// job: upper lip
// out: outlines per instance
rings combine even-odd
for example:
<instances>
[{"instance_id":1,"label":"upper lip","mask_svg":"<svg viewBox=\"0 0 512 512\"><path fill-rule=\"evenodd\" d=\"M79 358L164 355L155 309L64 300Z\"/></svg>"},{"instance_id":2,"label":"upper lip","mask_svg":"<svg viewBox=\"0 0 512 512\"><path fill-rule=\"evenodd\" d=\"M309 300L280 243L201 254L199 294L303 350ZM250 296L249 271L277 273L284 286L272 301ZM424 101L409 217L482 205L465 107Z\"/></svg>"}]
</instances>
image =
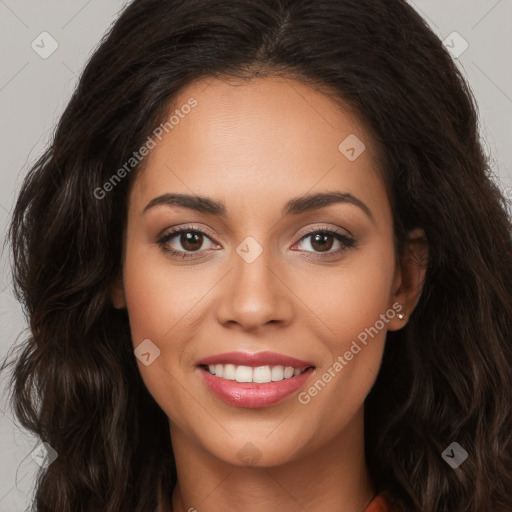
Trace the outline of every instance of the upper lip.
<instances>
[{"instance_id":1,"label":"upper lip","mask_svg":"<svg viewBox=\"0 0 512 512\"><path fill-rule=\"evenodd\" d=\"M287 366L297 368L315 366L310 362L273 352L267 351L255 353L237 351L213 355L200 360L195 364L200 365L231 364L238 366L240 365L253 367L264 366Z\"/></svg>"}]
</instances>

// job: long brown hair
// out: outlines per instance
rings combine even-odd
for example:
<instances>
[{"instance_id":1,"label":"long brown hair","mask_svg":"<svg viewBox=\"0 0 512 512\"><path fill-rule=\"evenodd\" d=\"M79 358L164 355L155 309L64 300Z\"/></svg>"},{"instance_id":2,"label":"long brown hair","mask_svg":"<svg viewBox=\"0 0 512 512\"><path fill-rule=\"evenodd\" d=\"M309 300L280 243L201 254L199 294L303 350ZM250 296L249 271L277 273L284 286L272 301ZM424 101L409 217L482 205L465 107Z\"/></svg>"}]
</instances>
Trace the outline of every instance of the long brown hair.
<instances>
[{"instance_id":1,"label":"long brown hair","mask_svg":"<svg viewBox=\"0 0 512 512\"><path fill-rule=\"evenodd\" d=\"M135 0L127 6L89 61L56 130L52 143L26 176L16 204L9 233L14 260L14 286L30 323L30 335L6 367L12 365L12 405L19 422L57 450L58 458L38 476L35 504L38 512L153 512L160 484L170 494L177 480L166 416L144 386L135 361L126 311L113 309L109 285L120 273L128 187L141 165L136 166L106 194L95 194L131 157L163 119L170 102L184 86L203 76L232 76L248 79L254 76L285 75L318 88L351 106L375 137L393 211L397 248L402 248L408 230L422 226L429 244L429 260L422 296L407 325L401 331L389 332L381 370L365 404L365 434L368 467L379 491L386 491L409 511L498 512L512 511L512 257L511 228L504 197L491 179L488 160L479 141L477 109L470 89L442 44L412 7L401 0ZM468 459L454 470L440 454L454 441L468 452Z\"/></svg>"}]
</instances>

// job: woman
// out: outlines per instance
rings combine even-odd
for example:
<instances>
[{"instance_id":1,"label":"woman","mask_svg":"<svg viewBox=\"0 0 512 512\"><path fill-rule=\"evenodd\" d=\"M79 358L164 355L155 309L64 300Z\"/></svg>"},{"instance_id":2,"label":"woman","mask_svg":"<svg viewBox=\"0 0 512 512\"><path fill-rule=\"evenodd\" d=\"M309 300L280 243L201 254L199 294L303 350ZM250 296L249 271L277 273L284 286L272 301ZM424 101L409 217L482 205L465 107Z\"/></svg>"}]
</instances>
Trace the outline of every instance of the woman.
<instances>
[{"instance_id":1,"label":"woman","mask_svg":"<svg viewBox=\"0 0 512 512\"><path fill-rule=\"evenodd\" d=\"M58 126L53 143L29 173L17 201L10 231L18 296L26 308L32 332L20 357L13 361L13 406L22 425L38 434L58 455L41 475L34 501L38 511L325 511L504 511L512 509L511 397L512 277L511 227L503 197L491 179L478 137L476 108L469 89L441 43L411 7L402 0L264 0L188 1L136 0L127 7L90 60Z\"/></svg>"}]
</instances>

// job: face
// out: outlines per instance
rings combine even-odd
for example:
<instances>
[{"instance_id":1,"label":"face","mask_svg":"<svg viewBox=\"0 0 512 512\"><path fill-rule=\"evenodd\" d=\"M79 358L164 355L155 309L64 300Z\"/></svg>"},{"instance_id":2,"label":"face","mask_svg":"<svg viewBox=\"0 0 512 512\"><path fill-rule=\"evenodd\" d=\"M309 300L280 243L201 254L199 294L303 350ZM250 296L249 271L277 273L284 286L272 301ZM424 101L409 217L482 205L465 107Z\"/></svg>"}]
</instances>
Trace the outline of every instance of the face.
<instances>
[{"instance_id":1,"label":"face","mask_svg":"<svg viewBox=\"0 0 512 512\"><path fill-rule=\"evenodd\" d=\"M177 97L173 107L179 114L151 151L130 190L122 288L113 291L114 305L128 309L134 348L145 354L137 360L144 382L169 419L173 439L186 438L202 455L242 466L249 458L256 464L277 465L314 452L361 423L364 401L379 371L387 331L405 325L395 314L412 302L400 264L396 266L391 208L374 154L374 143L354 115L340 109L330 98L307 86L281 78L258 78L248 82L208 79L192 83ZM179 201L174 194L191 196Z\"/></svg>"}]
</instances>

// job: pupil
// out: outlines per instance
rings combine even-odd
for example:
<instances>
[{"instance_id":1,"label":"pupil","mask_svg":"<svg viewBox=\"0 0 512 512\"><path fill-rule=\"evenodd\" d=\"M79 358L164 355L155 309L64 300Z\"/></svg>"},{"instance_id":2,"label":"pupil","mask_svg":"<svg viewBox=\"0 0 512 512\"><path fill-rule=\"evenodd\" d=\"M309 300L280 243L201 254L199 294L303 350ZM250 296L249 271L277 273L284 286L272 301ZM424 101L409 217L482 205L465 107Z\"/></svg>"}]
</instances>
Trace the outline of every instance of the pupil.
<instances>
[{"instance_id":1,"label":"pupil","mask_svg":"<svg viewBox=\"0 0 512 512\"><path fill-rule=\"evenodd\" d=\"M202 240L200 238L202 235L198 233L187 232L182 234L182 240L181 240L183 247L187 249L188 250L193 250L198 249L200 248L202 244ZM197 244L197 243L199 239L199 244ZM192 247L189 246L192 245ZM195 246L194 244L195 241Z\"/></svg>"},{"instance_id":2,"label":"pupil","mask_svg":"<svg viewBox=\"0 0 512 512\"><path fill-rule=\"evenodd\" d=\"M332 235L326 234L315 234L313 240L312 245L316 250L315 244L319 243L319 249L322 250L329 250L332 246L332 242L326 246L325 241L326 238L332 238Z\"/></svg>"}]
</instances>

